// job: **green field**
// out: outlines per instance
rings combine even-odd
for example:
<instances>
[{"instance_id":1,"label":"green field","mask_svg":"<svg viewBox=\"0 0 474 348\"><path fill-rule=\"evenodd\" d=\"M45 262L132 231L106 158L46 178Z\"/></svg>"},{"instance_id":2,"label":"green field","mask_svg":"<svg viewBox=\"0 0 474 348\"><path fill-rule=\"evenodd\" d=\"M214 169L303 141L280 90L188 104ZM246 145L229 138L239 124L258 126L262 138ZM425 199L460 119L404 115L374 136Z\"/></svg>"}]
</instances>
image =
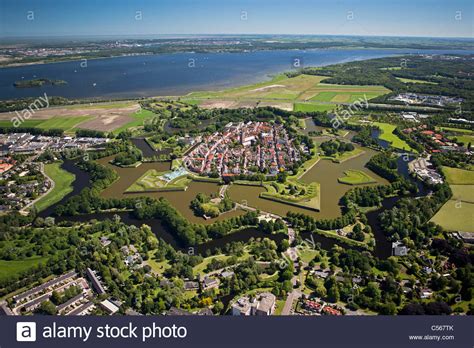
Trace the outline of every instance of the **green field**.
<instances>
[{"instance_id":1,"label":"green field","mask_svg":"<svg viewBox=\"0 0 474 348\"><path fill-rule=\"evenodd\" d=\"M74 175L60 168L60 163L54 163L50 164L46 164L44 169L47 176L48 176L53 180L55 184L54 189L45 196L40 199L35 205L38 210L39 211L43 210L52 205L58 202L65 196L72 191L72 186L71 186L75 179Z\"/></svg>"},{"instance_id":2,"label":"green field","mask_svg":"<svg viewBox=\"0 0 474 348\"><path fill-rule=\"evenodd\" d=\"M455 168L453 168L444 166L443 165L442 170L446 178L446 180L449 184L456 185L474 185L474 171Z\"/></svg>"},{"instance_id":3,"label":"green field","mask_svg":"<svg viewBox=\"0 0 474 348\"><path fill-rule=\"evenodd\" d=\"M0 280L4 280L14 275L17 275L41 263L45 263L48 259L44 257L33 257L27 259L16 261L18 260L10 261L0 260Z\"/></svg>"},{"instance_id":4,"label":"green field","mask_svg":"<svg viewBox=\"0 0 474 348\"><path fill-rule=\"evenodd\" d=\"M320 101L330 101L338 94L335 92L322 92L318 93L309 100Z\"/></svg>"},{"instance_id":5,"label":"green field","mask_svg":"<svg viewBox=\"0 0 474 348\"><path fill-rule=\"evenodd\" d=\"M381 130L381 134L379 136L380 139L386 141L390 143L392 147L403 150L408 151L416 151L410 147L405 141L401 139L392 132L397 128L395 127L397 126L386 123L374 122L372 124L376 126Z\"/></svg>"},{"instance_id":6,"label":"green field","mask_svg":"<svg viewBox=\"0 0 474 348\"><path fill-rule=\"evenodd\" d=\"M439 210L431 220L447 230L457 231L474 232L474 171L460 169L447 167L442 167L442 170L451 189L453 194L452 198Z\"/></svg>"},{"instance_id":7,"label":"green field","mask_svg":"<svg viewBox=\"0 0 474 348\"><path fill-rule=\"evenodd\" d=\"M335 156L323 157L325 158L332 159L333 162L337 163L341 163L353 158L357 157L362 154L366 152L360 148L356 147L358 148L354 148L354 150L341 153L337 153Z\"/></svg>"},{"instance_id":8,"label":"green field","mask_svg":"<svg viewBox=\"0 0 474 348\"><path fill-rule=\"evenodd\" d=\"M37 127L37 126L45 121L46 120L25 120L25 121L21 123L20 127L24 127L31 128ZM14 126L10 120L0 120L0 127L9 128L15 127Z\"/></svg>"},{"instance_id":9,"label":"green field","mask_svg":"<svg viewBox=\"0 0 474 348\"><path fill-rule=\"evenodd\" d=\"M450 185L453 194L452 199L457 201L461 201L470 203L474 203L474 185Z\"/></svg>"},{"instance_id":10,"label":"green field","mask_svg":"<svg viewBox=\"0 0 474 348\"><path fill-rule=\"evenodd\" d=\"M199 100L213 101L225 101L248 102L256 101L263 102L293 102L295 111L324 111L332 109L336 103L349 103L367 97L368 99L391 92L383 86L369 86L347 85L325 84L321 82L328 77L313 75L302 75L290 78L283 75L278 75L270 81L219 91L197 92L188 94L184 99L188 99L195 103ZM314 104L298 103L298 101L314 102Z\"/></svg>"},{"instance_id":11,"label":"green field","mask_svg":"<svg viewBox=\"0 0 474 348\"><path fill-rule=\"evenodd\" d=\"M37 125L36 127L43 129L61 129L66 131L70 130L74 128L81 123L91 119L94 117L86 116L64 117L57 116L50 119L45 120Z\"/></svg>"},{"instance_id":12,"label":"green field","mask_svg":"<svg viewBox=\"0 0 474 348\"><path fill-rule=\"evenodd\" d=\"M329 104L322 104L298 103L294 103L294 111L301 112L311 112L328 111L333 110L336 106L337 105Z\"/></svg>"},{"instance_id":13,"label":"green field","mask_svg":"<svg viewBox=\"0 0 474 348\"><path fill-rule=\"evenodd\" d=\"M27 127L45 129L45 130L52 129L61 129L65 131L69 131L71 130L81 123L91 119L94 117L87 116L65 117L58 116L48 119L40 119L26 120L21 123L20 127ZM9 128L13 127L12 121L2 120L0 122L0 127L5 127Z\"/></svg>"},{"instance_id":14,"label":"green field","mask_svg":"<svg viewBox=\"0 0 474 348\"><path fill-rule=\"evenodd\" d=\"M318 211L320 210L320 187L319 183L313 182L309 184L306 184L293 179L288 179L288 185L275 182L270 183L272 184L263 184L267 191L265 192L261 192L259 196L262 198L306 209ZM297 194L291 194L288 189L289 185L296 186L300 193ZM300 192L304 190L304 194Z\"/></svg>"},{"instance_id":15,"label":"green field","mask_svg":"<svg viewBox=\"0 0 474 348\"><path fill-rule=\"evenodd\" d=\"M151 111L144 109L142 109L130 115L133 119L132 121L118 128L113 131L114 134L118 134L123 131L127 130L131 128L139 127L144 125L146 121L152 119L158 115L156 114Z\"/></svg>"},{"instance_id":16,"label":"green field","mask_svg":"<svg viewBox=\"0 0 474 348\"><path fill-rule=\"evenodd\" d=\"M455 231L474 232L474 204L472 203L462 202L454 200L449 200L437 213L430 221L437 223L445 229L451 231Z\"/></svg>"},{"instance_id":17,"label":"green field","mask_svg":"<svg viewBox=\"0 0 474 348\"><path fill-rule=\"evenodd\" d=\"M345 184L354 185L360 185L374 183L376 182L376 180L366 173L360 170L348 170L344 172L345 176L340 178L338 178L338 182Z\"/></svg>"}]
</instances>

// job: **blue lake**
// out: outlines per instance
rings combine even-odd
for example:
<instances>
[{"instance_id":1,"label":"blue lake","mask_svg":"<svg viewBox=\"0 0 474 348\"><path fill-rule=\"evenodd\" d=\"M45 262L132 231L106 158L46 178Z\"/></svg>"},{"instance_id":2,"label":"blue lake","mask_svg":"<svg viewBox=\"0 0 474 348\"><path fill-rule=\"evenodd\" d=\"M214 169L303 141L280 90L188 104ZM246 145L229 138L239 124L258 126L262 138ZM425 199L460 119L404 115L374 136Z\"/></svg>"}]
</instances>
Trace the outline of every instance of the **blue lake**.
<instances>
[{"instance_id":1,"label":"blue lake","mask_svg":"<svg viewBox=\"0 0 474 348\"><path fill-rule=\"evenodd\" d=\"M50 96L61 96L69 98L83 98L104 97L117 98L180 95L199 90L214 90L262 81L277 73L292 70L295 59L300 61L302 66L321 66L345 62L412 53L425 53L429 54L442 53L468 54L474 51L386 49L326 49L302 51L297 50L265 51L242 53L188 53L119 57L115 58L88 60L87 67L82 67L80 61L33 65L0 69L0 100L27 97L37 97L46 93ZM66 80L69 84L61 86L45 86L37 88L14 88L13 83L17 80L43 78Z\"/></svg>"}]
</instances>

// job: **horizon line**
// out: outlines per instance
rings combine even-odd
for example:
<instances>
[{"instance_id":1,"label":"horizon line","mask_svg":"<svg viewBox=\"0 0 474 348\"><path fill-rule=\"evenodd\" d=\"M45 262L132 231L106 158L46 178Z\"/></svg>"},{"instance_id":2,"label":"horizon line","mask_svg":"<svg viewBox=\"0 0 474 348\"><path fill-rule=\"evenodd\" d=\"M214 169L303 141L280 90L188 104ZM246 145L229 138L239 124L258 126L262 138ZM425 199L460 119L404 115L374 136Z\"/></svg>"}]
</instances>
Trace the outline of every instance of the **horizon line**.
<instances>
[{"instance_id":1,"label":"horizon line","mask_svg":"<svg viewBox=\"0 0 474 348\"><path fill-rule=\"evenodd\" d=\"M14 39L18 38L21 39L58 38L65 38L80 37L84 38L105 37L136 37L143 36L141 37L152 36L173 36L177 37L182 36L236 36L240 37L245 36L314 36L351 37L362 37L385 38L415 38L438 39L465 39L474 41L474 36L429 36L407 35L373 35L369 34L367 35L345 34L296 34L274 33L228 33L186 33L178 34L174 33L164 34L159 34L153 33L151 34L68 34L60 35L62 34L54 35L22 35L0 36L0 40L5 39Z\"/></svg>"}]
</instances>

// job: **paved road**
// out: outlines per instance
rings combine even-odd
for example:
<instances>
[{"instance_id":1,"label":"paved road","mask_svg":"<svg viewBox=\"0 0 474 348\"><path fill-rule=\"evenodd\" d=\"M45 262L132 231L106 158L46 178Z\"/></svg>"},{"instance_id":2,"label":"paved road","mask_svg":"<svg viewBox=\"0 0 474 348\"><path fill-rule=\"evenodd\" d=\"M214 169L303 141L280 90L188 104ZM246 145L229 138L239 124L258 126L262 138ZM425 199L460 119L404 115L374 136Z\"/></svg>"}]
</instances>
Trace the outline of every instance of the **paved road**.
<instances>
[{"instance_id":1,"label":"paved road","mask_svg":"<svg viewBox=\"0 0 474 348\"><path fill-rule=\"evenodd\" d=\"M294 289L288 296L284 305L281 315L290 315L294 314L292 312L293 303L302 296L302 294L298 289Z\"/></svg>"}]
</instances>

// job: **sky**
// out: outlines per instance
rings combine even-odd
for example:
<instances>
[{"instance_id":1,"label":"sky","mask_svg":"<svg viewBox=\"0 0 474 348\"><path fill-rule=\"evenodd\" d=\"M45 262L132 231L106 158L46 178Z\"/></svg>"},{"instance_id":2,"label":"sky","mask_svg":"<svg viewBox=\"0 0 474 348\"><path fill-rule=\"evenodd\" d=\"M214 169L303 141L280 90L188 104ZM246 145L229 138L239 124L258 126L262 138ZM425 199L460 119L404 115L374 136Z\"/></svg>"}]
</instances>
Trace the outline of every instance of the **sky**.
<instances>
[{"instance_id":1,"label":"sky","mask_svg":"<svg viewBox=\"0 0 474 348\"><path fill-rule=\"evenodd\" d=\"M474 1L470 0L127 0L0 0L0 37L64 36L127 35L192 34L304 34L327 35L413 36L446 37L474 37Z\"/></svg>"}]
</instances>

